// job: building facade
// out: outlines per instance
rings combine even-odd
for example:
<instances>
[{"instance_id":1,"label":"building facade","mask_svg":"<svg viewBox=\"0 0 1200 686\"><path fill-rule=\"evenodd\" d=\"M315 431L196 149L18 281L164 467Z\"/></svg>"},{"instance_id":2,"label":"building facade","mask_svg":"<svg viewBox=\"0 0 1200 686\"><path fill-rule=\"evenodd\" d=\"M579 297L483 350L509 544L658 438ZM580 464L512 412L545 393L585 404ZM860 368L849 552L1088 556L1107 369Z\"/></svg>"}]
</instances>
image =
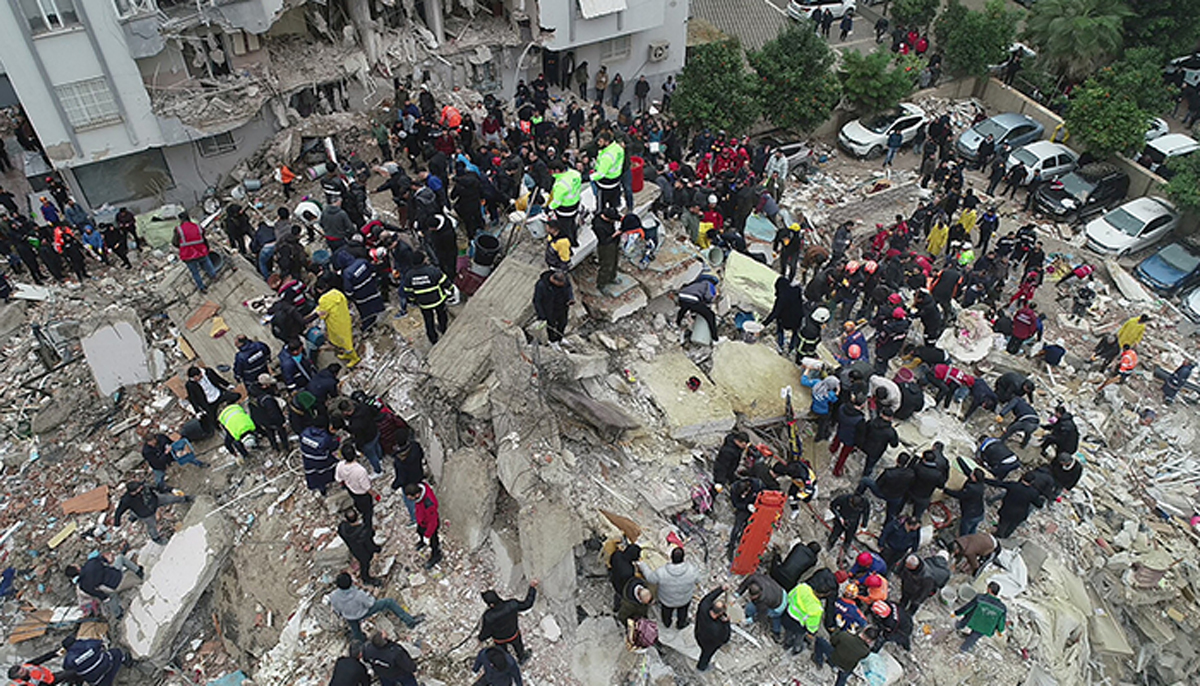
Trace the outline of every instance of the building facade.
<instances>
[{"instance_id":1,"label":"building facade","mask_svg":"<svg viewBox=\"0 0 1200 686\"><path fill-rule=\"evenodd\" d=\"M418 0L414 3L357 0L0 0L0 59L47 159L82 203L93 209L126 205L142 211L166 203L198 205L208 189L227 187L240 163L268 145L280 130L326 114L372 108L423 82L436 92L511 97L518 80L533 78L549 64L569 78L568 66L589 62L592 79L600 63L626 78L628 100L638 74L651 78L655 96L664 77L682 68L688 0ZM45 172L42 154L26 154L30 176Z\"/></svg>"}]
</instances>

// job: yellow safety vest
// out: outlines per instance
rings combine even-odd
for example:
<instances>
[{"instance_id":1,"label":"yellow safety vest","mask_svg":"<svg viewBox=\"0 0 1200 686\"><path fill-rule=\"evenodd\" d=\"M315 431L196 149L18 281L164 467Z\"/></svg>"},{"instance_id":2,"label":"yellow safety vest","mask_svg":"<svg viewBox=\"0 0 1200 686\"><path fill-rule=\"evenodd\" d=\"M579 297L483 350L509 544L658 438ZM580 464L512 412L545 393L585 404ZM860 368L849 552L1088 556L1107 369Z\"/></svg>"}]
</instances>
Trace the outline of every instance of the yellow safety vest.
<instances>
[{"instance_id":1,"label":"yellow safety vest","mask_svg":"<svg viewBox=\"0 0 1200 686\"><path fill-rule=\"evenodd\" d=\"M625 150L620 144L614 141L601 151L595 163L594 176L598 179L610 180L617 179L621 176L625 155Z\"/></svg>"},{"instance_id":2,"label":"yellow safety vest","mask_svg":"<svg viewBox=\"0 0 1200 686\"><path fill-rule=\"evenodd\" d=\"M582 188L582 175L574 169L569 169L556 175L549 205L549 209L557 209L561 207L575 207L580 203Z\"/></svg>"},{"instance_id":3,"label":"yellow safety vest","mask_svg":"<svg viewBox=\"0 0 1200 686\"><path fill-rule=\"evenodd\" d=\"M253 421L244 408L237 404L231 404L221 411L218 417L219 421L233 437L235 440L239 440L245 435L254 431L256 427Z\"/></svg>"}]
</instances>

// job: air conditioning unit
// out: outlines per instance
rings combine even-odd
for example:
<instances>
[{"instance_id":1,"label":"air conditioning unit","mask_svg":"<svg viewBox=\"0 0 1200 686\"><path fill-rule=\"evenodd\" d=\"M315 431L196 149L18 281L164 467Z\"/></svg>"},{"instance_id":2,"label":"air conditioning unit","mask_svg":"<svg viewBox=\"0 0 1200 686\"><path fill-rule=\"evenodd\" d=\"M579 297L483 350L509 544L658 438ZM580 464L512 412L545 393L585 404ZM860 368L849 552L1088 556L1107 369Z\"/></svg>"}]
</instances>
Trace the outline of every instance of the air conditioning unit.
<instances>
[{"instance_id":1,"label":"air conditioning unit","mask_svg":"<svg viewBox=\"0 0 1200 686\"><path fill-rule=\"evenodd\" d=\"M659 62L664 61L669 57L670 51L670 43L667 41L657 41L649 43L649 62Z\"/></svg>"}]
</instances>

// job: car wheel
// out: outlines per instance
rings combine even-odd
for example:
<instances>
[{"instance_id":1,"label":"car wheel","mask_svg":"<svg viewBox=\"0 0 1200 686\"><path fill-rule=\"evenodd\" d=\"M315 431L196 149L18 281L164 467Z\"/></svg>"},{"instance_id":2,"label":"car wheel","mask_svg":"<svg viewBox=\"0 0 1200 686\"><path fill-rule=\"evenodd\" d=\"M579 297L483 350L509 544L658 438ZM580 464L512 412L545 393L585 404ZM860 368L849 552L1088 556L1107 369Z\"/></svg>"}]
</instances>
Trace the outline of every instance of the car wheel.
<instances>
[{"instance_id":1,"label":"car wheel","mask_svg":"<svg viewBox=\"0 0 1200 686\"><path fill-rule=\"evenodd\" d=\"M883 154L883 150L882 146L874 145L868 152L865 157L865 159L872 160L879 159Z\"/></svg>"}]
</instances>

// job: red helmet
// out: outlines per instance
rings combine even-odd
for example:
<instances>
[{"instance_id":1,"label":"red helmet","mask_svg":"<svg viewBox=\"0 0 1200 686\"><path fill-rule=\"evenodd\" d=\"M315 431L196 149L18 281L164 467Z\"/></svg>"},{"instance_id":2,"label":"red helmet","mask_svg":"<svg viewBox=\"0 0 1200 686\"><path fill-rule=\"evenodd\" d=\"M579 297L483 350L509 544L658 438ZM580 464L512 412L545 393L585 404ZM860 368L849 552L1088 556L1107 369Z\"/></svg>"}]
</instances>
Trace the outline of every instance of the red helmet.
<instances>
[{"instance_id":1,"label":"red helmet","mask_svg":"<svg viewBox=\"0 0 1200 686\"><path fill-rule=\"evenodd\" d=\"M897 305L901 304L903 300L899 293L893 293L888 296L888 301L890 304Z\"/></svg>"},{"instance_id":2,"label":"red helmet","mask_svg":"<svg viewBox=\"0 0 1200 686\"><path fill-rule=\"evenodd\" d=\"M874 558L872 554L868 552L861 552L856 559L856 564L861 567L869 567L873 564Z\"/></svg>"},{"instance_id":3,"label":"red helmet","mask_svg":"<svg viewBox=\"0 0 1200 686\"><path fill-rule=\"evenodd\" d=\"M869 588L878 588L883 586L883 578L876 574L869 574L864 581L864 585Z\"/></svg>"},{"instance_id":4,"label":"red helmet","mask_svg":"<svg viewBox=\"0 0 1200 686\"><path fill-rule=\"evenodd\" d=\"M847 273L852 274L856 272L860 266L860 262L852 260L846 264L845 269Z\"/></svg>"},{"instance_id":5,"label":"red helmet","mask_svg":"<svg viewBox=\"0 0 1200 686\"><path fill-rule=\"evenodd\" d=\"M893 318L898 319L904 319L906 316L906 312L903 307L898 307L894 309L892 314Z\"/></svg>"},{"instance_id":6,"label":"red helmet","mask_svg":"<svg viewBox=\"0 0 1200 686\"><path fill-rule=\"evenodd\" d=\"M871 274L875 273L878 267L878 263L873 260L868 260L863 264L863 268L866 273Z\"/></svg>"},{"instance_id":7,"label":"red helmet","mask_svg":"<svg viewBox=\"0 0 1200 686\"><path fill-rule=\"evenodd\" d=\"M858 344L853 344L847 348L847 353L848 357L853 360L856 360L860 358L862 353L861 348Z\"/></svg>"}]
</instances>

